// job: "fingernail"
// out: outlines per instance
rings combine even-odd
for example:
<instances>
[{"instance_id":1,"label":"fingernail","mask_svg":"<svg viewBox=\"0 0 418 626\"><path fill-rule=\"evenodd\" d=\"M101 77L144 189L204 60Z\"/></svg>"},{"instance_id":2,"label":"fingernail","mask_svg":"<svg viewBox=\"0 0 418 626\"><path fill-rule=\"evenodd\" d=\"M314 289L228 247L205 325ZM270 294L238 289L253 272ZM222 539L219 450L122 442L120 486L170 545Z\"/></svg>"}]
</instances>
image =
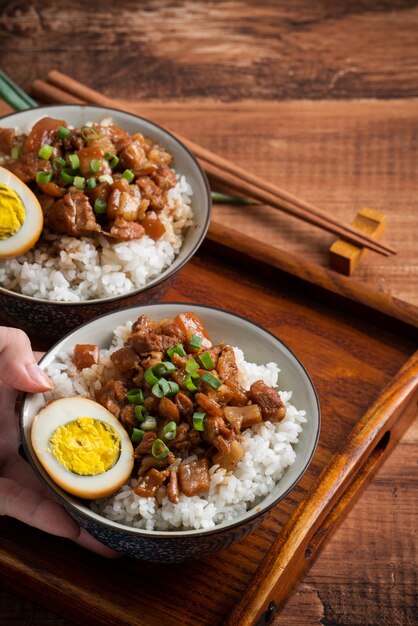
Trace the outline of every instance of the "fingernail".
<instances>
[{"instance_id":1,"label":"fingernail","mask_svg":"<svg viewBox=\"0 0 418 626\"><path fill-rule=\"evenodd\" d=\"M52 389L54 385L49 378L45 373L36 363L32 363L26 367L28 373L31 379L37 384L47 388Z\"/></svg>"}]
</instances>

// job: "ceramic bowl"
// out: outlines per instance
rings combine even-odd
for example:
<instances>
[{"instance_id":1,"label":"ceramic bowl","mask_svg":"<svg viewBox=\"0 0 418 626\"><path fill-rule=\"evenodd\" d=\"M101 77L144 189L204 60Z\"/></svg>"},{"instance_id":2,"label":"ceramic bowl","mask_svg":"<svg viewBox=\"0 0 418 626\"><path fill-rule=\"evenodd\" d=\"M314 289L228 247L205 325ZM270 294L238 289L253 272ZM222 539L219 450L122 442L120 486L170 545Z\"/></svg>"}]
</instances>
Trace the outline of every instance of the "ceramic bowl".
<instances>
[{"instance_id":1,"label":"ceramic bowl","mask_svg":"<svg viewBox=\"0 0 418 626\"><path fill-rule=\"evenodd\" d=\"M193 190L192 203L194 222L185 235L182 248L172 264L160 275L151 280L146 286L123 295L79 302L57 302L39 299L15 293L0 286L0 306L3 316L9 325L15 325L28 332L36 328L47 328L49 340L56 340L75 327L106 312L135 304L145 304L158 301L173 282L176 273L195 253L204 239L209 223L211 208L211 200L210 191L206 176L197 161L188 149L170 133L159 126L145 119L119 110L89 105L52 105L23 111L0 118L1 127L13 127L24 130L31 127L41 117L47 116L66 120L69 125L81 126L89 122L99 122L107 117L111 117L115 123L132 134L138 132L150 137L163 146L173 155L173 166L178 173L185 175Z\"/></svg>"},{"instance_id":2,"label":"ceramic bowl","mask_svg":"<svg viewBox=\"0 0 418 626\"><path fill-rule=\"evenodd\" d=\"M85 502L69 495L58 487L43 470L31 446L30 435L32 421L45 402L43 394L27 395L22 406L20 422L22 442L28 459L39 478L53 493L55 497L79 523L100 541L114 549L132 557L155 562L170 562L196 558L227 547L244 536L259 523L268 511L275 506L294 488L308 468L316 448L320 430L320 409L314 386L306 370L298 359L283 342L259 326L243 318L218 309L181 303L168 303L131 308L105 315L80 327L65 337L45 354L40 364L44 369L53 362L59 352L64 351L71 353L75 343L94 343L103 349L110 345L113 329L144 314L155 320L172 317L186 310L195 311L203 320L213 342L225 341L243 350L247 361L262 364L272 361L278 363L281 372L279 376L279 389L293 390L292 404L307 411L307 421L295 447L296 460L286 471L271 493L255 507L231 521L222 523L210 530L152 531L135 529L106 519L91 511Z\"/></svg>"}]
</instances>

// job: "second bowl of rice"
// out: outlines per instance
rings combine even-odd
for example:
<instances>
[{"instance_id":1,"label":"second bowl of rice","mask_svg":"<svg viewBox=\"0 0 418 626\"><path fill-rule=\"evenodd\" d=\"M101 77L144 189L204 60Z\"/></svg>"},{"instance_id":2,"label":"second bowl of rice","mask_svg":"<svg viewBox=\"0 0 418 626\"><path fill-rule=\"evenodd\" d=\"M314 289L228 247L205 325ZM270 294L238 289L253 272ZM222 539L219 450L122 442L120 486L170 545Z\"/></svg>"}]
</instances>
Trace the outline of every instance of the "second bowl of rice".
<instances>
[{"instance_id":1,"label":"second bowl of rice","mask_svg":"<svg viewBox=\"0 0 418 626\"><path fill-rule=\"evenodd\" d=\"M108 311L133 304L154 302L159 299L170 285L176 273L194 254L203 240L209 224L211 205L210 191L206 177L193 155L169 132L148 120L114 109L93 106L71 105L53 105L24 111L3 117L0 124L4 128L16 129L16 133L28 133L34 124L44 116L66 121L68 128L85 128L92 125L116 125L131 135L140 133L173 157L169 167L178 181L166 194L165 205L159 216L165 227L165 234L156 240L146 235L141 238L128 241L117 241L102 235L77 237L45 231L36 245L20 257L0 260L0 305L8 322L30 332L35 326L48 328L48 337L56 339L79 324ZM11 156L3 153L0 158L3 167L10 167Z\"/></svg>"}]
</instances>

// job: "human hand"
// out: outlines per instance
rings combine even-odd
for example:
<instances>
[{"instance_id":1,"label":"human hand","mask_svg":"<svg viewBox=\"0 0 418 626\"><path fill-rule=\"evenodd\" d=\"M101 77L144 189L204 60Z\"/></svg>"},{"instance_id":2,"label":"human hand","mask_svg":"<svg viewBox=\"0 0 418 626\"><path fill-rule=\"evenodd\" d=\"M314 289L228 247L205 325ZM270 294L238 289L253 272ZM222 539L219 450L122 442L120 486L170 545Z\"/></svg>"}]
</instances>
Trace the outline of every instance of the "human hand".
<instances>
[{"instance_id":1,"label":"human hand","mask_svg":"<svg viewBox=\"0 0 418 626\"><path fill-rule=\"evenodd\" d=\"M78 525L76 521L57 503L53 500L46 489L38 479L27 462L20 457L18 450L20 440L17 415L14 409L18 390L32 392L44 392L52 388L53 384L37 364L27 335L19 330L0 326L0 515L6 515L52 534L67 538L84 547L104 556L110 557L118 555L99 542Z\"/></svg>"}]
</instances>

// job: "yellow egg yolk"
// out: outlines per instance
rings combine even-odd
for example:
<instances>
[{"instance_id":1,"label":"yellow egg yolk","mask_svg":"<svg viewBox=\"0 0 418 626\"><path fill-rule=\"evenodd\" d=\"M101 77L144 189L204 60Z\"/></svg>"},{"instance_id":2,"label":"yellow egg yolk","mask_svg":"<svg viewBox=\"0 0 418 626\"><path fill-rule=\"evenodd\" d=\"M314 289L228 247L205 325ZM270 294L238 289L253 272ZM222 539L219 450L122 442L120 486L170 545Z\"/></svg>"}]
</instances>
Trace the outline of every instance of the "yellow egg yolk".
<instances>
[{"instance_id":1,"label":"yellow egg yolk","mask_svg":"<svg viewBox=\"0 0 418 626\"><path fill-rule=\"evenodd\" d=\"M19 231L25 220L26 215L24 206L18 194L9 186L4 183L0 183L0 240L7 239Z\"/></svg>"},{"instance_id":2,"label":"yellow egg yolk","mask_svg":"<svg viewBox=\"0 0 418 626\"><path fill-rule=\"evenodd\" d=\"M87 476L101 474L114 466L120 455L121 442L119 436L112 426L96 419L85 417L78 417L77 419L57 428L50 439L51 451L60 464L73 473Z\"/></svg>"}]
</instances>

